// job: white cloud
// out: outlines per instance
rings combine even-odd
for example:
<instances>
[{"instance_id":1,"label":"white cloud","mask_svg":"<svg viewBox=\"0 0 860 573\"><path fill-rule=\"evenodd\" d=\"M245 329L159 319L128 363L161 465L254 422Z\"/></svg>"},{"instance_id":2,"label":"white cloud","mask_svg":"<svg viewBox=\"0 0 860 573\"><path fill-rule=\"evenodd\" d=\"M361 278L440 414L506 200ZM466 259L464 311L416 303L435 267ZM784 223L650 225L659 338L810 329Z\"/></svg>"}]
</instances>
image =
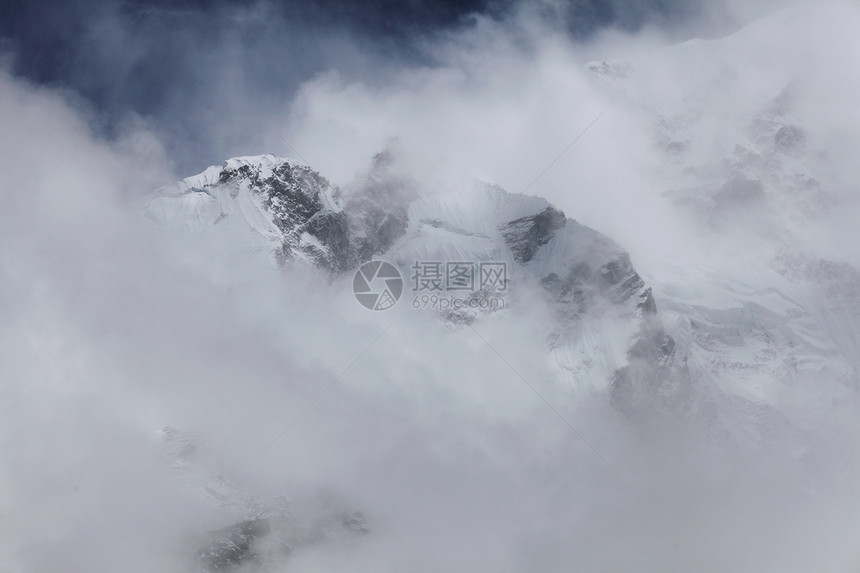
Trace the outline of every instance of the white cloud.
<instances>
[{"instance_id":1,"label":"white cloud","mask_svg":"<svg viewBox=\"0 0 860 573\"><path fill-rule=\"evenodd\" d=\"M264 496L286 491L299 502L318 490L330 490L374 517L374 533L360 541L309 548L282 566L297 571L461 570L841 571L857 565L857 485L844 481L856 456L855 404L844 405L846 419L821 420L815 433L802 436L808 454L800 461L781 450L745 458L719 457L682 421L650 433L620 418L597 398L572 404L540 360L543 341L520 334L540 330L540 314L486 321L477 327L607 459L602 462L468 329L450 331L433 319L404 312L375 316L356 306L343 279L329 285L308 271L278 271L261 259L226 259L209 244L157 231L140 216L137 198L174 177L158 138L136 124L117 140L100 139L60 94L30 87L4 73L0 78L1 154L5 166L0 194L0 441L4 462L0 475L0 568L25 571L190 569L196 534L229 524L176 480L164 460L153 432L166 424L197 432L223 472ZM675 118L702 104L687 133L706 162L724 130L740 129L786 85L799 86L794 119L828 155L813 158L836 202L791 231L799 242L816 236L815 253L856 261L855 232L837 211L854 207L858 180L849 152L857 147L857 112L853 111L856 7L835 3L833 8L788 13L727 43L738 46L715 56L687 47L667 47L652 35L608 37L580 47L526 19L516 35L491 22L435 46L441 66L396 72L390 80L356 84L327 73L306 84L285 115L292 142L325 174L343 184L366 166L368 157L394 141L404 159L401 168L429 188L475 174L520 191L604 108L610 110L528 192L544 195L573 217L617 239L648 272L667 259L690 261L703 249L714 257L738 249L721 235L729 228L752 250L770 248L771 232L784 232L779 212L765 234L742 220L734 227L699 228L704 221L662 194L680 180L677 166L653 144L655 107ZM593 80L584 65L596 50L630 60L651 96L631 101ZM256 464L253 458L391 321L394 325Z\"/></svg>"}]
</instances>

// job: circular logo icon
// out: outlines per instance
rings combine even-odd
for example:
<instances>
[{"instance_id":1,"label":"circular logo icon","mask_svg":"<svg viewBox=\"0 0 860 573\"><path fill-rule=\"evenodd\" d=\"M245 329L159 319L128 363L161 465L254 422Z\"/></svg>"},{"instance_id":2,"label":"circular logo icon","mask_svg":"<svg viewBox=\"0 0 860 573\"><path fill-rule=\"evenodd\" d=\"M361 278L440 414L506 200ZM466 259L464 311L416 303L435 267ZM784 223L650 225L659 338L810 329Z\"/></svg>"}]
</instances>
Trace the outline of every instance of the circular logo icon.
<instances>
[{"instance_id":1,"label":"circular logo icon","mask_svg":"<svg viewBox=\"0 0 860 573\"><path fill-rule=\"evenodd\" d=\"M403 292L403 279L398 269L393 265L384 261L370 261L362 265L356 272L353 281L353 292L359 303L371 310L387 310L396 304Z\"/></svg>"}]
</instances>

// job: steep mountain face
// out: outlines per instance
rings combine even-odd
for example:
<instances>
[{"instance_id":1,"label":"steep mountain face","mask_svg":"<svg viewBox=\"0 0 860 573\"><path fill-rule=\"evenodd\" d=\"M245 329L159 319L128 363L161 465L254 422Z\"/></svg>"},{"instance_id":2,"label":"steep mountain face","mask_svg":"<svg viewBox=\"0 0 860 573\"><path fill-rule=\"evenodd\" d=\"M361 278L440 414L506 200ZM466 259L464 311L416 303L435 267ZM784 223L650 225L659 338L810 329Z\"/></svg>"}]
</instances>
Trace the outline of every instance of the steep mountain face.
<instances>
[{"instance_id":1,"label":"steep mountain face","mask_svg":"<svg viewBox=\"0 0 860 573\"><path fill-rule=\"evenodd\" d=\"M843 178L844 164L820 125L810 121L809 109L822 103L809 97L809 77L789 66L772 65L771 54L798 45L784 39L785 24L819 16L799 8L781 11L719 40L695 40L622 60L603 60L586 65L595 87L614 103L648 119L653 152L660 166L661 198L677 218L694 224L702 254L676 265L671 259L648 269L664 329L675 342L673 370L684 373L696 392L683 391L681 382L651 393L660 402L683 403L732 435L738 445L769 439L755 426L784 418L786 429L856 401L860 378L857 342L860 338L860 275L852 265L839 259L840 245L808 240L839 217L840 210L856 208L855 194ZM763 36L779 40L764 53L759 48ZM659 377L638 383L638 388L661 384Z\"/></svg>"},{"instance_id":2,"label":"steep mountain face","mask_svg":"<svg viewBox=\"0 0 860 573\"><path fill-rule=\"evenodd\" d=\"M291 160L269 156L235 158L152 195L146 213L159 223L210 236L213 240L238 241L250 249L263 249L280 265L306 263L340 276L374 257L393 261L405 279L413 275L415 263L493 262L505 265L507 283L488 286L475 283L472 288L456 292L458 297L468 302L495 296L503 305L511 303L521 285L535 284L556 319L546 327L547 345L567 385L605 389L627 364L629 352L655 337L664 339L654 298L622 249L609 238L571 219L541 198L510 194L497 187L476 182L471 188L419 196L415 184L390 174L391 156L379 154L365 178L344 191L333 187L318 172ZM484 313L480 304L465 304L458 308L436 308L452 323L470 324ZM672 342L660 342L660 364L672 355ZM415 285L405 298L442 293L420 289Z\"/></svg>"},{"instance_id":3,"label":"steep mountain face","mask_svg":"<svg viewBox=\"0 0 860 573\"><path fill-rule=\"evenodd\" d=\"M695 420L720 432L754 433L754 429L739 429L733 405L747 403L779 415L800 385L817 384L821 404L846 399L857 385L856 321L860 280L853 269L784 247L741 280L708 268L679 268L652 290L634 268L627 253L607 237L575 221L540 198L510 194L495 186L478 183L467 189L419 194L415 183L390 175L391 156L377 155L366 176L347 189L337 189L310 167L272 156L236 158L152 195L146 213L161 224L183 229L250 250L264 250L278 265L309 264L341 277L374 257L391 261L408 280L416 262L500 262L506 265L507 285L456 293L465 300L478 302L494 296L508 306L527 285L537 286L554 319L546 325L547 350L562 383L577 391L607 393L620 412L658 407ZM747 203L750 193L766 201L773 185L730 168L724 182L703 193L712 200ZM458 308L437 308L447 321L467 325L498 308L466 304ZM773 153L779 153L786 130L771 125ZM681 208L712 210L670 194ZM426 291L406 290L402 304L415 302Z\"/></svg>"},{"instance_id":4,"label":"steep mountain face","mask_svg":"<svg viewBox=\"0 0 860 573\"><path fill-rule=\"evenodd\" d=\"M150 199L145 212L156 222L249 250L264 250L276 265L311 264L345 285L352 284L351 272L372 258L389 260L413 286L403 294L402 306L455 294L464 304L458 307L431 303L427 308L455 327L479 323L487 313L507 311L536 294L551 318L544 326L547 354L561 384L575 391L607 393L621 412L627 413L641 388L681 383L686 379L674 365L675 343L663 329L653 295L633 266L627 253L612 240L570 218L541 198L511 194L495 186L479 183L449 192L418 194L417 185L390 174L391 158L384 154L376 157L367 176L346 190L337 189L313 169L290 160L269 156L233 158L171 188L159 190ZM177 449L176 443L191 442L173 429L165 435L178 468L193 481L206 484L207 497L228 514L235 525L213 532L201 542L200 561L208 570L227 570L258 561L266 551L277 558L309 543L305 529L315 529L320 540L367 531L362 514L344 509L299 528L294 509L281 507L276 500L258 500L223 477L208 475L193 455L197 447ZM415 266L430 263L502 264L505 279L488 285L476 283L452 293L419 289ZM478 304L492 299L500 304Z\"/></svg>"},{"instance_id":5,"label":"steep mountain face","mask_svg":"<svg viewBox=\"0 0 860 573\"><path fill-rule=\"evenodd\" d=\"M280 265L303 261L334 272L349 270L386 250L405 229L405 207L396 197L405 191L398 181L390 180L379 182L377 172L383 169L387 158L378 155L366 183L367 192L355 194L352 200L344 200L340 191L313 169L291 160L266 156L230 158L222 167L211 167L199 175L185 179L172 188L163 189L156 193L147 206L147 215L158 222L194 231L203 231L217 226L226 230L221 234L233 234L235 242L266 250Z\"/></svg>"}]
</instances>

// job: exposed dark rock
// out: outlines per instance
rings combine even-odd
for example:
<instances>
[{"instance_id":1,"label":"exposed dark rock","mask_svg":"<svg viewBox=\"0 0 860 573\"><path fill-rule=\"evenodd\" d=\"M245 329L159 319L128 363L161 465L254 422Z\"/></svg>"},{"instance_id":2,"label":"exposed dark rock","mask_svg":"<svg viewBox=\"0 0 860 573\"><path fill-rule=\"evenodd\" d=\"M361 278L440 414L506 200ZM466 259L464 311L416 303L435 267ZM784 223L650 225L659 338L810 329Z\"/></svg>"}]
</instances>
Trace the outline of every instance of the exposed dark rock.
<instances>
[{"instance_id":1,"label":"exposed dark rock","mask_svg":"<svg viewBox=\"0 0 860 573\"><path fill-rule=\"evenodd\" d=\"M651 364L664 365L674 355L675 345L675 341L658 326L653 325L645 330L637 341L629 351L629 358L636 360L643 360Z\"/></svg>"},{"instance_id":2,"label":"exposed dark rock","mask_svg":"<svg viewBox=\"0 0 860 573\"><path fill-rule=\"evenodd\" d=\"M674 395L681 393L688 384L688 376L672 368L675 351L675 340L665 333L659 323L650 318L645 323L636 341L628 352L628 364L615 372L610 388L610 399L616 409L628 416L645 415L656 409L667 409L666 401Z\"/></svg>"},{"instance_id":3,"label":"exposed dark rock","mask_svg":"<svg viewBox=\"0 0 860 573\"><path fill-rule=\"evenodd\" d=\"M258 519L244 522L213 532L211 544L200 551L199 558L204 568L209 571L233 571L244 565L259 562L259 556L255 549L255 545L258 540L268 535L272 530L268 519Z\"/></svg>"},{"instance_id":4,"label":"exposed dark rock","mask_svg":"<svg viewBox=\"0 0 860 573\"><path fill-rule=\"evenodd\" d=\"M553 272L541 279L542 286L548 291L555 302L572 306L577 313L584 311L587 299L587 293L593 285L593 274L588 264L583 262L571 268L566 276L562 277Z\"/></svg>"},{"instance_id":5,"label":"exposed dark rock","mask_svg":"<svg viewBox=\"0 0 860 573\"><path fill-rule=\"evenodd\" d=\"M353 269L375 256L384 252L404 233L407 225L407 211L412 189L406 181L388 174L390 159L385 153L374 157L374 165L365 180L354 188L344 201L341 192L310 167L287 162L279 164L269 173L257 166L248 164L235 168L225 167L218 176L218 184L234 187L230 191L231 197L237 198L240 186L246 186L260 201L285 238L273 254L280 264L287 264L300 253L322 268L336 273ZM324 193L334 197L338 201L337 209L327 209L322 197ZM316 241L303 240L305 232Z\"/></svg>"},{"instance_id":6,"label":"exposed dark rock","mask_svg":"<svg viewBox=\"0 0 860 573\"><path fill-rule=\"evenodd\" d=\"M408 205L415 197L415 192L410 182L389 172L393 161L389 153L384 152L374 156L373 165L366 178L351 190L346 200L345 211L348 215L348 226L350 238L349 268L353 268L387 251L406 231L408 223Z\"/></svg>"},{"instance_id":7,"label":"exposed dark rock","mask_svg":"<svg viewBox=\"0 0 860 573\"><path fill-rule=\"evenodd\" d=\"M584 312L597 295L616 303L623 303L634 297L638 297L637 307L647 314L656 314L656 307L650 289L644 289L644 282L633 267L626 253L622 253L618 258L605 264L595 271L585 262L580 262L572 266L564 277L552 272L541 279L541 284L551 295L555 302L567 305L577 314Z\"/></svg>"},{"instance_id":8,"label":"exposed dark rock","mask_svg":"<svg viewBox=\"0 0 860 573\"><path fill-rule=\"evenodd\" d=\"M563 212L552 207L547 207L545 210L535 215L520 218L509 222L500 228L502 234L516 261L522 264L529 262L540 247L548 243L552 238L557 230L566 226L567 220Z\"/></svg>"},{"instance_id":9,"label":"exposed dark rock","mask_svg":"<svg viewBox=\"0 0 860 573\"><path fill-rule=\"evenodd\" d=\"M605 264L601 269L601 282L600 286L608 292L611 300L614 302L623 302L628 300L641 290L644 286L644 282L633 267L627 253L622 253L618 258Z\"/></svg>"},{"instance_id":10,"label":"exposed dark rock","mask_svg":"<svg viewBox=\"0 0 860 573\"><path fill-rule=\"evenodd\" d=\"M657 315L657 306L652 294L652 289L649 287L644 290L640 296L639 302L636 307L640 309L646 314Z\"/></svg>"}]
</instances>

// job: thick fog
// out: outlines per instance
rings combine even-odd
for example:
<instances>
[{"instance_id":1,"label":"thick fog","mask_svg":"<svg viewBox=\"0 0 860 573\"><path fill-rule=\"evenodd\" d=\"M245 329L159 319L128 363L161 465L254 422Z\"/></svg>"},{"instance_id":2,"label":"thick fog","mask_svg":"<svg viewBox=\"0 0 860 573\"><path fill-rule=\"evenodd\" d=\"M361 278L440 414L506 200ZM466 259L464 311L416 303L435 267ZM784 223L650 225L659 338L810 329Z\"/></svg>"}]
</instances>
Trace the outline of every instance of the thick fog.
<instances>
[{"instance_id":1,"label":"thick fog","mask_svg":"<svg viewBox=\"0 0 860 573\"><path fill-rule=\"evenodd\" d=\"M183 64L207 81L174 91L148 114L129 113L106 128L99 107L70 89L45 87L14 74L10 63L0 74L0 158L0 547L0 571L192 571L203 534L241 520L211 506L195 476L172 465L163 427L194 435L202 474L219 475L261 502L283 498L306 520L334 505L367 516L369 534L307 545L268 567L273 571L572 571L857 572L860 568L859 417L856 388L823 405L815 390L842 384L834 379L784 391L784 417L759 421L756 435L737 448L718 448L695 421L655 410L650 417L625 417L604 396L561 385L550 367L542 327L547 311L526 289L513 308L459 328L404 306L372 313L355 303L350 276L333 278L306 267L279 268L263 253L223 250L196 236L162 229L143 216L148 193L233 155L300 155L336 185L347 186L365 172L376 152L391 150L396 170L430 194L457 188L475 178L547 198L567 215L615 239L659 298L668 283L692 290L706 287L676 269L700 267L755 284L757 261L794 250L846 265L860 265L856 225L860 215L860 75L860 8L852 2L702 5L679 21L599 27L583 38L551 18L556 4L514 6L498 16L478 15L466 25L418 35L408 48L333 29L302 39L326 57L307 64L278 37L300 33L258 4L230 16L254 19L257 35L214 41L189 28ZM808 196L789 191L777 202L702 204L688 198L707 167L720 166L728 146L773 106L786 101L808 149L798 158L818 181ZM119 63L152 46L125 42L125 23L101 20ZM240 75L250 60L258 70L274 70L264 93L247 90ZM668 152L661 119L676 123L686 149L682 160ZM186 117L179 135L165 128L176 114ZM588 63L605 61L616 73L599 74ZM206 24L223 31L224 19Z\"/></svg>"}]
</instances>

